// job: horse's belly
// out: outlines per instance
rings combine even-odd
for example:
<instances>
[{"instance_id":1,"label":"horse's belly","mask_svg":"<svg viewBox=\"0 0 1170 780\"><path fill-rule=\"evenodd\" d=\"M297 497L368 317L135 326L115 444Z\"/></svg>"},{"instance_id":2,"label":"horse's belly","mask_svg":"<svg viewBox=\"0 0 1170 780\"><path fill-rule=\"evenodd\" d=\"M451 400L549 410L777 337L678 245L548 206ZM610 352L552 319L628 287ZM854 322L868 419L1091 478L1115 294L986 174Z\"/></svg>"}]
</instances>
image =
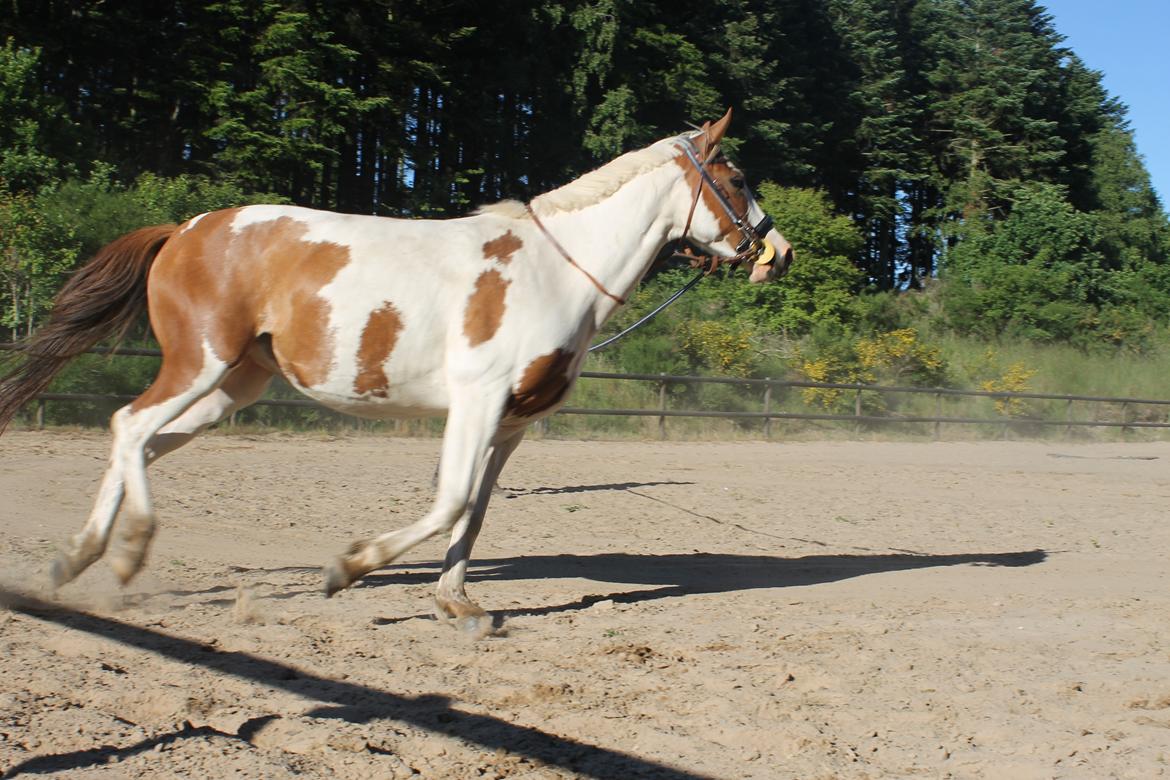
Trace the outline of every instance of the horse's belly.
<instances>
[{"instance_id":1,"label":"horse's belly","mask_svg":"<svg viewBox=\"0 0 1170 780\"><path fill-rule=\"evenodd\" d=\"M375 391L361 394L354 392L352 386L337 386L327 383L312 387L297 387L302 393L325 406L340 412L368 418L400 418L445 416L448 406L448 398L445 383L437 377L421 377L414 380L398 384L391 382L379 387Z\"/></svg>"}]
</instances>

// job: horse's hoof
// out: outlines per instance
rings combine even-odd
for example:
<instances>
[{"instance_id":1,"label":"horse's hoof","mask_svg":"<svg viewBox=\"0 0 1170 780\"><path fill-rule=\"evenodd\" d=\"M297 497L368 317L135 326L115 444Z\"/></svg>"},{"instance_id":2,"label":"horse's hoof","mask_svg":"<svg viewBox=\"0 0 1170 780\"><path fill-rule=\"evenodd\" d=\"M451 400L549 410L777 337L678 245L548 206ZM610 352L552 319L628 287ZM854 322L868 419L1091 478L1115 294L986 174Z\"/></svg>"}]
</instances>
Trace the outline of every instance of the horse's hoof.
<instances>
[{"instance_id":1,"label":"horse's hoof","mask_svg":"<svg viewBox=\"0 0 1170 780\"><path fill-rule=\"evenodd\" d=\"M481 639L496 632L496 626L493 617L476 604L465 599L453 600L441 598L436 595L434 599L434 614L439 621L452 625L464 635L472 639Z\"/></svg>"},{"instance_id":2,"label":"horse's hoof","mask_svg":"<svg viewBox=\"0 0 1170 780\"><path fill-rule=\"evenodd\" d=\"M108 559L111 567L123 586L127 585L143 568L156 530L153 520L148 518L126 518L124 529L118 537Z\"/></svg>"},{"instance_id":3,"label":"horse's hoof","mask_svg":"<svg viewBox=\"0 0 1170 780\"><path fill-rule=\"evenodd\" d=\"M51 586L55 590L74 580L79 572L66 555L62 554L52 561L49 570L49 575Z\"/></svg>"},{"instance_id":4,"label":"horse's hoof","mask_svg":"<svg viewBox=\"0 0 1170 780\"><path fill-rule=\"evenodd\" d=\"M490 614L484 613L477 615L468 615L458 618L453 621L457 629L465 636L473 640L482 639L495 633L494 620Z\"/></svg>"},{"instance_id":5,"label":"horse's hoof","mask_svg":"<svg viewBox=\"0 0 1170 780\"><path fill-rule=\"evenodd\" d=\"M123 586L127 585L142 569L145 558L145 549L139 554L116 554L111 557L109 562L111 568Z\"/></svg>"},{"instance_id":6,"label":"horse's hoof","mask_svg":"<svg viewBox=\"0 0 1170 780\"><path fill-rule=\"evenodd\" d=\"M346 568L344 559L340 558L324 568L325 581L324 590L327 599L336 593L349 587L353 582Z\"/></svg>"}]
</instances>

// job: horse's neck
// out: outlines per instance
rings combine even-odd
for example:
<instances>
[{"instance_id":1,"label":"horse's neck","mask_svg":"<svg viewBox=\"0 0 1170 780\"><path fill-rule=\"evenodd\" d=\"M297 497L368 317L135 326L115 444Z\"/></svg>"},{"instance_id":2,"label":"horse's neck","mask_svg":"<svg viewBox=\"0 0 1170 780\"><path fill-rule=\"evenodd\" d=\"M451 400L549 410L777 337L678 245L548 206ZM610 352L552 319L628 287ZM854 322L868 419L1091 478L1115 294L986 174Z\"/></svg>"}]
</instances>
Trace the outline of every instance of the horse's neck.
<instances>
[{"instance_id":1,"label":"horse's neck","mask_svg":"<svg viewBox=\"0 0 1170 780\"><path fill-rule=\"evenodd\" d=\"M679 235L677 208L672 204L680 178L676 166L667 164L633 179L607 198L581 209L542 217L542 222L574 261L596 278L600 285L615 296L626 298L646 273L655 257L667 241ZM596 314L596 327L600 327L617 308L618 303L590 285L590 303Z\"/></svg>"}]
</instances>

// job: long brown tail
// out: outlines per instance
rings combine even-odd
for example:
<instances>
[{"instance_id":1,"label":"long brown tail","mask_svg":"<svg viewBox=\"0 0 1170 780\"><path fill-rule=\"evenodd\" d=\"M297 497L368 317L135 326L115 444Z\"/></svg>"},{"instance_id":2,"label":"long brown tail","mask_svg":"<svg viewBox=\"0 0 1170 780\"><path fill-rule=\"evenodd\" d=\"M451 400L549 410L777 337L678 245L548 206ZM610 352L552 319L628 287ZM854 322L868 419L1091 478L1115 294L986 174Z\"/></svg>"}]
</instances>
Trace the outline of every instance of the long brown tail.
<instances>
[{"instance_id":1,"label":"long brown tail","mask_svg":"<svg viewBox=\"0 0 1170 780\"><path fill-rule=\"evenodd\" d=\"M0 431L4 430L11 419L24 404L43 391L63 366L104 338L111 337L116 344L146 306L147 275L154 258L177 228L176 224L140 228L113 241L71 276L56 296L48 321L19 345L12 357L5 360L7 370L0 380Z\"/></svg>"}]
</instances>

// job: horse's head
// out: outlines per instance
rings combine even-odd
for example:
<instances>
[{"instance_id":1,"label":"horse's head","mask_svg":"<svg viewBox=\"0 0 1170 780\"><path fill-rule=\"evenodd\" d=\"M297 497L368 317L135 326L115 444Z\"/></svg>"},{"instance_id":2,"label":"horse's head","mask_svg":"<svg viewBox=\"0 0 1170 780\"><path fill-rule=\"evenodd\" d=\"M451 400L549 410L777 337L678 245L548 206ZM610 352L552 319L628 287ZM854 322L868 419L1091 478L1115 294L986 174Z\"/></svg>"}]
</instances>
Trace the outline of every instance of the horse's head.
<instances>
[{"instance_id":1,"label":"horse's head","mask_svg":"<svg viewBox=\"0 0 1170 780\"><path fill-rule=\"evenodd\" d=\"M722 154L719 146L731 119L731 108L716 123L706 122L698 131L681 137L675 142L683 151L678 160L690 189L691 197L684 237L705 251L735 263L746 262L750 264L750 281L754 283L766 282L784 275L793 260L792 245L772 226L772 219L763 212L747 185L743 173Z\"/></svg>"}]
</instances>

